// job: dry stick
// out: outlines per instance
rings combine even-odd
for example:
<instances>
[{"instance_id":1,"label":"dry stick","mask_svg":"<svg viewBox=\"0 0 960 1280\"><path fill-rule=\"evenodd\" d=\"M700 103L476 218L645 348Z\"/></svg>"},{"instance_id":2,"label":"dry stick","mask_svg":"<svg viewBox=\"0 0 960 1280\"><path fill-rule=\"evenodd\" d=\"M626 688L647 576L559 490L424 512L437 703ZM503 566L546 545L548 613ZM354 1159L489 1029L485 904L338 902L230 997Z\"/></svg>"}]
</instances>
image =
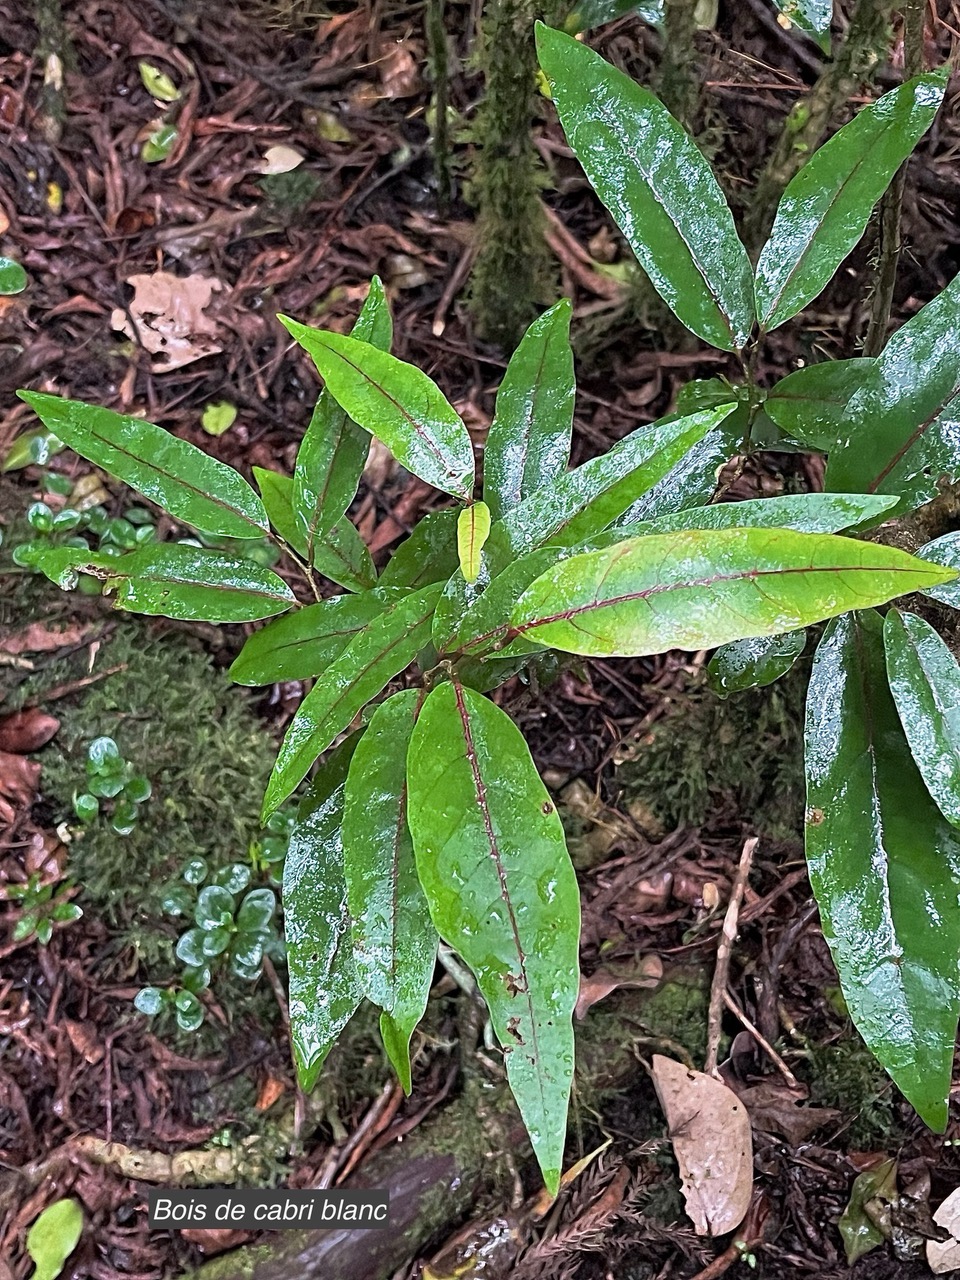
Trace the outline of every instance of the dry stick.
<instances>
[{"instance_id":1,"label":"dry stick","mask_svg":"<svg viewBox=\"0 0 960 1280\"><path fill-rule=\"evenodd\" d=\"M800 1090L801 1086L783 1059L735 1001L728 991L724 990L723 997L725 1005L741 1022L749 1034L753 1036L761 1048L766 1052L782 1075L789 1087L793 1090Z\"/></svg>"},{"instance_id":2,"label":"dry stick","mask_svg":"<svg viewBox=\"0 0 960 1280\"><path fill-rule=\"evenodd\" d=\"M909 157L899 168L882 200L880 214L880 246L875 288L871 304L868 326L862 352L864 357L875 357L884 347L890 316L901 248L901 213ZM910 79L920 74L923 68L924 25L926 0L904 0L903 9L904 79Z\"/></svg>"},{"instance_id":3,"label":"dry stick","mask_svg":"<svg viewBox=\"0 0 960 1280\"><path fill-rule=\"evenodd\" d=\"M718 1078L718 1054L721 1031L721 1020L733 946L736 940L739 912L746 886L753 857L758 841L758 837L750 837L745 841L730 896L717 949L716 965L711 987L708 1015L708 1033L707 1048L704 1072Z\"/></svg>"}]
</instances>

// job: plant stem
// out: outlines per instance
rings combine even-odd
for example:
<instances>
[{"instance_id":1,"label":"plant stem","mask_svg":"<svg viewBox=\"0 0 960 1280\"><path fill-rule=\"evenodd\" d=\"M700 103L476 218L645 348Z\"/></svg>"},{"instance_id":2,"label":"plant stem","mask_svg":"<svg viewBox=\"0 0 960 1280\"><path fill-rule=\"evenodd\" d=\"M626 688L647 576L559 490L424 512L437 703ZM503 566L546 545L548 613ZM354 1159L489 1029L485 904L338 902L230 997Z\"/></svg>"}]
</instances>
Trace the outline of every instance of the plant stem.
<instances>
[{"instance_id":1,"label":"plant stem","mask_svg":"<svg viewBox=\"0 0 960 1280\"><path fill-rule=\"evenodd\" d=\"M880 211L880 244L875 286L862 354L867 357L876 356L884 346L891 310L901 248L901 215L908 160L901 165L883 198ZM924 24L926 0L904 0L902 8L904 25L904 78L909 80L923 71Z\"/></svg>"},{"instance_id":2,"label":"plant stem","mask_svg":"<svg viewBox=\"0 0 960 1280\"><path fill-rule=\"evenodd\" d=\"M662 102L690 133L700 93L700 84L695 72L697 53L695 39L697 30L696 5L689 0L665 0L663 23L663 53L658 72L658 91Z\"/></svg>"},{"instance_id":3,"label":"plant stem","mask_svg":"<svg viewBox=\"0 0 960 1280\"><path fill-rule=\"evenodd\" d=\"M438 212L445 217L449 207L452 191L448 113L449 91L449 53L447 35L444 23L445 0L428 0L425 19L429 74L432 85L432 105L434 120L432 135L434 170L437 186L437 198Z\"/></svg>"},{"instance_id":4,"label":"plant stem","mask_svg":"<svg viewBox=\"0 0 960 1280\"><path fill-rule=\"evenodd\" d=\"M895 0L858 0L846 36L834 60L827 63L809 94L795 104L787 116L779 139L758 182L749 222L751 244L758 249L767 238L780 197L788 184L816 148L841 107L862 82L869 80L886 52L889 41L889 21Z\"/></svg>"}]
</instances>

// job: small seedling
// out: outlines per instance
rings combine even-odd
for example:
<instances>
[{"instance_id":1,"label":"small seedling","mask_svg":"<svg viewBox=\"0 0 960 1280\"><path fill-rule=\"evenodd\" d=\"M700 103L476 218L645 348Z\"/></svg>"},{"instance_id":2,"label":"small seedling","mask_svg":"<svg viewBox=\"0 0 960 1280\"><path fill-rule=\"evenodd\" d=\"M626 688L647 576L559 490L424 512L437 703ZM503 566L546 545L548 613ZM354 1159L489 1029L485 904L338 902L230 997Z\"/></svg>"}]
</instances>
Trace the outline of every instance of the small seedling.
<instances>
[{"instance_id":1,"label":"small seedling","mask_svg":"<svg viewBox=\"0 0 960 1280\"><path fill-rule=\"evenodd\" d=\"M76 817L86 825L98 817L105 802L109 815L111 829L118 835L129 835L134 829L138 820L140 807L147 801L152 793L152 787L148 779L135 771L134 766L123 759L115 741L105 736L96 739L89 745L86 758L86 790L74 792L73 804Z\"/></svg>"},{"instance_id":2,"label":"small seedling","mask_svg":"<svg viewBox=\"0 0 960 1280\"><path fill-rule=\"evenodd\" d=\"M3 895L10 901L18 904L22 913L13 928L12 937L13 942L20 942L35 934L38 942L45 946L51 941L55 926L68 924L83 916L83 910L69 899L75 888L68 880L56 885L51 883L41 884L39 874L33 874L25 884L6 884Z\"/></svg>"}]
</instances>

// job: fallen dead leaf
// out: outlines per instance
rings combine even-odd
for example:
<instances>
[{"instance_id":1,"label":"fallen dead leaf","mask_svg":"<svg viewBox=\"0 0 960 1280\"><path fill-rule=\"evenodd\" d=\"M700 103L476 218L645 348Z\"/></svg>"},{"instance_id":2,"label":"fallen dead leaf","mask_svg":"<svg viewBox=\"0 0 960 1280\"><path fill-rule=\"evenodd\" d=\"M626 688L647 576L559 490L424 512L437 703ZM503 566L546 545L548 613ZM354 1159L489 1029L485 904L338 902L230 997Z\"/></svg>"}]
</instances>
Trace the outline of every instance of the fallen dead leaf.
<instances>
[{"instance_id":1,"label":"fallen dead leaf","mask_svg":"<svg viewBox=\"0 0 960 1280\"><path fill-rule=\"evenodd\" d=\"M220 1253L244 1243L252 1237L250 1232L225 1227L223 1228L183 1228L180 1233L183 1239L200 1250L204 1255L209 1256Z\"/></svg>"},{"instance_id":2,"label":"fallen dead leaf","mask_svg":"<svg viewBox=\"0 0 960 1280\"><path fill-rule=\"evenodd\" d=\"M87 1063L94 1065L103 1059L105 1051L103 1046L98 1037L95 1023L89 1020L82 1022L64 1018L63 1026L73 1048Z\"/></svg>"},{"instance_id":3,"label":"fallen dead leaf","mask_svg":"<svg viewBox=\"0 0 960 1280\"><path fill-rule=\"evenodd\" d=\"M262 162L256 167L256 171L265 175L275 175L290 172L299 167L305 158L304 153L290 146L282 144L278 144L268 148L264 154Z\"/></svg>"},{"instance_id":4,"label":"fallen dead leaf","mask_svg":"<svg viewBox=\"0 0 960 1280\"><path fill-rule=\"evenodd\" d=\"M175 369L222 350L222 344L216 340L217 324L204 313L216 292L225 288L217 278L194 275L182 277L161 271L150 275L140 274L129 276L126 280L136 291L127 311L115 309L111 317L111 327L138 341L148 352L161 358L153 363L153 371L159 373Z\"/></svg>"},{"instance_id":5,"label":"fallen dead leaf","mask_svg":"<svg viewBox=\"0 0 960 1280\"><path fill-rule=\"evenodd\" d=\"M928 1240L926 1244L926 1258L932 1272L937 1275L960 1269L960 1188L956 1188L942 1203L933 1215L933 1222L950 1232L950 1239L943 1241Z\"/></svg>"},{"instance_id":6,"label":"fallen dead leaf","mask_svg":"<svg viewBox=\"0 0 960 1280\"><path fill-rule=\"evenodd\" d=\"M768 1080L749 1087L736 1089L747 1108L754 1128L783 1136L793 1146L799 1145L820 1127L839 1120L842 1114L833 1108L807 1107L799 1105L808 1096L806 1089L801 1093L794 1092L778 1081Z\"/></svg>"},{"instance_id":7,"label":"fallen dead leaf","mask_svg":"<svg viewBox=\"0 0 960 1280\"><path fill-rule=\"evenodd\" d=\"M23 754L38 750L48 742L57 732L60 726L59 720L43 712L39 708L31 707L12 713L0 719L0 751Z\"/></svg>"},{"instance_id":8,"label":"fallen dead leaf","mask_svg":"<svg viewBox=\"0 0 960 1280\"><path fill-rule=\"evenodd\" d=\"M261 1088L255 1105L257 1110L262 1112L268 1110L285 1093L286 1087L283 1080L269 1073Z\"/></svg>"},{"instance_id":9,"label":"fallen dead leaf","mask_svg":"<svg viewBox=\"0 0 960 1280\"><path fill-rule=\"evenodd\" d=\"M22 810L30 806L36 795L41 768L40 764L21 755L0 751L0 793Z\"/></svg>"},{"instance_id":10,"label":"fallen dead leaf","mask_svg":"<svg viewBox=\"0 0 960 1280\"><path fill-rule=\"evenodd\" d=\"M398 42L382 59L379 64L383 96L387 98L395 98L411 96L419 91L418 60L411 49L403 42Z\"/></svg>"},{"instance_id":11,"label":"fallen dead leaf","mask_svg":"<svg viewBox=\"0 0 960 1280\"><path fill-rule=\"evenodd\" d=\"M753 1183L752 1135L747 1109L734 1092L718 1080L659 1054L652 1058L652 1079L665 1117L679 1168L687 1212L698 1235L720 1236L739 1227L749 1207Z\"/></svg>"},{"instance_id":12,"label":"fallen dead leaf","mask_svg":"<svg viewBox=\"0 0 960 1280\"><path fill-rule=\"evenodd\" d=\"M582 975L575 1014L578 1020L583 1018L592 1006L620 987L654 988L658 986L663 977L663 963L659 956L649 953L627 966L615 968L609 967L599 969L589 976Z\"/></svg>"},{"instance_id":13,"label":"fallen dead leaf","mask_svg":"<svg viewBox=\"0 0 960 1280\"><path fill-rule=\"evenodd\" d=\"M75 623L59 629L51 627L42 622L35 622L18 631L8 633L0 638L0 652L13 656L28 652L48 652L81 644L94 629L89 624Z\"/></svg>"}]
</instances>

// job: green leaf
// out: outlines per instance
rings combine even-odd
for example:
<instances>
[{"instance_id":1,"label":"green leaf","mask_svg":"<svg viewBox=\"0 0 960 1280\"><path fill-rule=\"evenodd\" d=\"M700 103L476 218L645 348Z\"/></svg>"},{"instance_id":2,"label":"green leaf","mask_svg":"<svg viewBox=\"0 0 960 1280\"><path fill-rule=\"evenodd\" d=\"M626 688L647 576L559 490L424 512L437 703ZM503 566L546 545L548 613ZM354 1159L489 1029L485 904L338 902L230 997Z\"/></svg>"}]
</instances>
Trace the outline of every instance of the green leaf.
<instances>
[{"instance_id":1,"label":"green leaf","mask_svg":"<svg viewBox=\"0 0 960 1280\"><path fill-rule=\"evenodd\" d=\"M720 425L709 431L676 464L613 523L615 527L657 517L692 506L700 506L709 502L717 487L719 474L725 465L742 447L742 432L735 429L739 414L730 409L729 415Z\"/></svg>"},{"instance_id":2,"label":"green leaf","mask_svg":"<svg viewBox=\"0 0 960 1280\"><path fill-rule=\"evenodd\" d=\"M960 840L934 805L913 762L886 682L881 619L875 612L850 614L828 627L816 654L807 699L806 742L807 798L806 850L811 883L819 904L824 936L830 946L850 1015L867 1044L926 1123L940 1132L945 1126L960 1002L960 906Z\"/></svg>"},{"instance_id":3,"label":"green leaf","mask_svg":"<svg viewBox=\"0 0 960 1280\"><path fill-rule=\"evenodd\" d=\"M236 917L236 924L239 932L245 934L261 934L268 928L276 909L276 898L272 889L265 888L251 890L244 898Z\"/></svg>"},{"instance_id":4,"label":"green leaf","mask_svg":"<svg viewBox=\"0 0 960 1280\"><path fill-rule=\"evenodd\" d=\"M298 603L281 577L251 561L184 544L166 543L147 546L135 552L113 557L82 552L79 548L57 548L37 553L34 559L35 566L64 589L73 589L79 573L89 574L104 582L104 592L113 594L117 609L178 619L217 622L250 622L286 611Z\"/></svg>"},{"instance_id":5,"label":"green leaf","mask_svg":"<svg viewBox=\"0 0 960 1280\"><path fill-rule=\"evenodd\" d=\"M27 1252L36 1268L30 1280L55 1280L60 1275L67 1260L79 1242L84 1223L82 1207L76 1199L64 1199L55 1202L42 1212L33 1224L27 1234L26 1244Z\"/></svg>"},{"instance_id":6,"label":"green leaf","mask_svg":"<svg viewBox=\"0 0 960 1280\"><path fill-rule=\"evenodd\" d=\"M786 321L819 295L848 254L861 239L872 210L895 174L931 123L943 99L949 70L945 68L911 80L883 95L843 127L810 158L790 182L783 195L770 236L761 253L756 270L757 308L761 327L768 332Z\"/></svg>"},{"instance_id":7,"label":"green leaf","mask_svg":"<svg viewBox=\"0 0 960 1280\"><path fill-rule=\"evenodd\" d=\"M266 820L303 779L318 756L350 725L361 709L412 662L429 637L432 616L442 586L434 584L391 604L352 640L302 702L284 738L263 802L262 821Z\"/></svg>"},{"instance_id":8,"label":"green leaf","mask_svg":"<svg viewBox=\"0 0 960 1280\"><path fill-rule=\"evenodd\" d=\"M579 893L559 818L519 731L506 714L479 693L446 682L429 693L414 731L408 756L409 816L419 874L436 928L471 968L490 1010L494 1030L503 1046L507 1075L549 1190L555 1195L559 1182L574 1061L572 1014L579 987Z\"/></svg>"},{"instance_id":9,"label":"green leaf","mask_svg":"<svg viewBox=\"0 0 960 1280\"><path fill-rule=\"evenodd\" d=\"M314 1086L329 1050L358 1007L362 997L353 956L343 863L342 827L344 788L350 761L361 736L354 733L324 764L299 808L296 825L291 836L283 870L284 927L289 978L289 1005L292 1047L300 1086L308 1092Z\"/></svg>"},{"instance_id":10,"label":"green leaf","mask_svg":"<svg viewBox=\"0 0 960 1280\"><path fill-rule=\"evenodd\" d=\"M354 756L346 782L343 823L344 872L353 931L354 956L361 993L391 1016L384 1045L407 1094L411 1087L409 1041L424 1012L435 966L438 939L418 876L407 820L406 757L422 694L415 689L394 694L378 707Z\"/></svg>"},{"instance_id":11,"label":"green leaf","mask_svg":"<svg viewBox=\"0 0 960 1280\"><path fill-rule=\"evenodd\" d=\"M480 573L482 551L491 530L491 514L487 504L481 501L470 504L459 513L457 528L457 542L459 565L465 582L469 584L475 583Z\"/></svg>"},{"instance_id":12,"label":"green leaf","mask_svg":"<svg viewBox=\"0 0 960 1280\"><path fill-rule=\"evenodd\" d=\"M140 1012L149 1017L155 1017L161 1010L164 1003L164 992L155 987L145 987L138 992L134 999L134 1006Z\"/></svg>"},{"instance_id":13,"label":"green leaf","mask_svg":"<svg viewBox=\"0 0 960 1280\"><path fill-rule=\"evenodd\" d=\"M8 296L17 294L25 290L29 282L27 274L23 267L16 261L5 257L0 257L0 296Z\"/></svg>"},{"instance_id":14,"label":"green leaf","mask_svg":"<svg viewBox=\"0 0 960 1280\"><path fill-rule=\"evenodd\" d=\"M844 409L846 424L828 460L825 483L828 490L894 493L903 498L902 510L912 509L937 495L939 475L957 476L960 468L960 285L960 273L944 290L892 336L859 390L854 393Z\"/></svg>"},{"instance_id":15,"label":"green leaf","mask_svg":"<svg viewBox=\"0 0 960 1280\"><path fill-rule=\"evenodd\" d=\"M449 627L439 632L435 621L434 640L440 652L482 654L502 647L515 606L527 588L552 566L575 553L571 549L550 546L522 556L491 580L482 594L470 601L458 616L453 616ZM529 648L535 652L542 647L531 643ZM439 604L436 619L440 618Z\"/></svg>"},{"instance_id":16,"label":"green leaf","mask_svg":"<svg viewBox=\"0 0 960 1280\"><path fill-rule=\"evenodd\" d=\"M208 434L215 437L222 435L232 426L237 417L237 407L228 401L208 402L204 408L201 417L201 427Z\"/></svg>"},{"instance_id":17,"label":"green leaf","mask_svg":"<svg viewBox=\"0 0 960 1280\"><path fill-rule=\"evenodd\" d=\"M207 886L200 891L195 912L196 923L204 929L218 928L232 922L235 905L233 895L224 887L217 884Z\"/></svg>"},{"instance_id":18,"label":"green leaf","mask_svg":"<svg viewBox=\"0 0 960 1280\"><path fill-rule=\"evenodd\" d=\"M636 536L685 530L758 527L791 529L802 532L829 533L858 525L865 520L877 518L896 505L896 497L876 495L810 493L787 495L782 497L719 503L707 506L687 508L645 521L608 530L590 539L592 546L601 547Z\"/></svg>"},{"instance_id":19,"label":"green leaf","mask_svg":"<svg viewBox=\"0 0 960 1280\"><path fill-rule=\"evenodd\" d=\"M45 465L51 457L62 451L65 445L52 433L41 428L37 428L20 433L12 443L4 459L0 472L5 473L32 465Z\"/></svg>"},{"instance_id":20,"label":"green leaf","mask_svg":"<svg viewBox=\"0 0 960 1280\"><path fill-rule=\"evenodd\" d=\"M152 164L167 159L178 139L178 132L174 124L162 120L145 141L141 149L141 157L145 163Z\"/></svg>"},{"instance_id":21,"label":"green leaf","mask_svg":"<svg viewBox=\"0 0 960 1280\"><path fill-rule=\"evenodd\" d=\"M395 551L380 577L380 584L385 587L406 587L412 590L435 582L446 581L458 568L457 530L458 510L444 510L424 516L416 525L412 533Z\"/></svg>"},{"instance_id":22,"label":"green leaf","mask_svg":"<svg viewBox=\"0 0 960 1280\"><path fill-rule=\"evenodd\" d=\"M405 468L434 487L468 501L472 499L474 464L471 440L462 421L435 383L418 368L355 338L310 328L281 315L279 319L314 361L332 396L358 425L382 441Z\"/></svg>"},{"instance_id":23,"label":"green leaf","mask_svg":"<svg viewBox=\"0 0 960 1280\"><path fill-rule=\"evenodd\" d=\"M562 33L538 23L536 37L541 67L547 75L566 137L597 194L610 211L658 293L686 327L713 346L732 351L745 347L754 323L753 272L721 189L702 153L658 99L583 44Z\"/></svg>"},{"instance_id":24,"label":"green leaf","mask_svg":"<svg viewBox=\"0 0 960 1280\"><path fill-rule=\"evenodd\" d=\"M733 410L729 405L720 409L705 411L670 422L639 428L614 445L609 451L568 472L508 512L491 533L491 552L501 569L514 558L547 543L570 546L587 540L607 527L677 463L689 449Z\"/></svg>"},{"instance_id":25,"label":"green leaf","mask_svg":"<svg viewBox=\"0 0 960 1280\"><path fill-rule=\"evenodd\" d=\"M884 619L884 641L888 679L903 729L916 765L930 794L945 818L955 827L960 827L960 668L950 650L935 630L917 615L890 609Z\"/></svg>"},{"instance_id":26,"label":"green leaf","mask_svg":"<svg viewBox=\"0 0 960 1280\"><path fill-rule=\"evenodd\" d=\"M791 437L813 448L829 452L840 438L847 422L844 409L851 396L862 386L873 368L873 358L827 361L799 369L779 381L768 393L764 407L773 421Z\"/></svg>"},{"instance_id":27,"label":"green leaf","mask_svg":"<svg viewBox=\"0 0 960 1280\"><path fill-rule=\"evenodd\" d=\"M154 98L165 103L172 103L180 99L181 93L170 77L155 66L145 61L139 61L138 66L142 83L149 94Z\"/></svg>"},{"instance_id":28,"label":"green leaf","mask_svg":"<svg viewBox=\"0 0 960 1280\"><path fill-rule=\"evenodd\" d=\"M676 649L695 651L755 636L777 635L841 613L854 606L867 607L936 583L927 575L938 570L897 549L828 534L801 533L780 529L723 529L655 535L629 540L604 550L575 555L547 571L528 588L516 606L511 622L518 635L564 651L596 656L641 655Z\"/></svg>"},{"instance_id":29,"label":"green leaf","mask_svg":"<svg viewBox=\"0 0 960 1280\"><path fill-rule=\"evenodd\" d=\"M344 517L322 540L314 543L312 564L321 574L350 591L363 591L373 586L377 578L371 555L355 527ZM277 472L254 467L253 472L272 526L284 541L303 558L307 559L308 550L306 537L293 509L294 480Z\"/></svg>"},{"instance_id":30,"label":"green leaf","mask_svg":"<svg viewBox=\"0 0 960 1280\"><path fill-rule=\"evenodd\" d=\"M320 395L297 455L293 487L293 506L305 539L307 558L311 558L313 546L323 541L325 535L340 522L356 494L369 449L369 434L352 421L327 389ZM352 337L388 351L392 341L392 323L388 303L379 277L373 277L367 298L351 333Z\"/></svg>"},{"instance_id":31,"label":"green leaf","mask_svg":"<svg viewBox=\"0 0 960 1280\"><path fill-rule=\"evenodd\" d=\"M572 35L601 26L627 14L635 13L645 22L655 27L662 26L664 11L664 0L613 0L583 0L563 22L563 30Z\"/></svg>"},{"instance_id":32,"label":"green leaf","mask_svg":"<svg viewBox=\"0 0 960 1280\"><path fill-rule=\"evenodd\" d=\"M779 679L791 669L805 648L806 634L803 629L774 636L751 638L730 642L717 650L707 667L708 682L713 691L723 697L746 689L767 686Z\"/></svg>"},{"instance_id":33,"label":"green leaf","mask_svg":"<svg viewBox=\"0 0 960 1280\"><path fill-rule=\"evenodd\" d=\"M892 1157L860 1174L854 1179L849 1201L838 1223L838 1230L843 1240L848 1266L852 1267L858 1260L876 1248L884 1245L887 1237L874 1220L890 1221L890 1208L898 1204L900 1199L897 1184L897 1161ZM868 1204L873 1212L873 1217L867 1209ZM881 1214L875 1213L879 1207Z\"/></svg>"},{"instance_id":34,"label":"green leaf","mask_svg":"<svg viewBox=\"0 0 960 1280\"><path fill-rule=\"evenodd\" d=\"M249 637L229 670L230 678L239 684L262 685L285 680L299 680L323 675L332 662L361 631L389 605L402 598L406 593L397 589L378 588L355 595L336 596L291 612L268 623Z\"/></svg>"},{"instance_id":35,"label":"green leaf","mask_svg":"<svg viewBox=\"0 0 960 1280\"><path fill-rule=\"evenodd\" d=\"M960 532L955 531L947 534L924 545L917 553L918 557L949 569L960 571ZM924 594L960 610L960 578L942 585L924 589Z\"/></svg>"},{"instance_id":36,"label":"green leaf","mask_svg":"<svg viewBox=\"0 0 960 1280\"><path fill-rule=\"evenodd\" d=\"M830 27L833 11L833 0L773 0L776 6L784 16L814 38L825 54L830 52Z\"/></svg>"},{"instance_id":37,"label":"green leaf","mask_svg":"<svg viewBox=\"0 0 960 1280\"><path fill-rule=\"evenodd\" d=\"M534 321L513 353L497 395L495 415L487 436L484 454L484 495L493 519L498 519L522 500L563 474L568 466L574 410L575 388L573 357L569 339L571 303L565 298Z\"/></svg>"},{"instance_id":38,"label":"green leaf","mask_svg":"<svg viewBox=\"0 0 960 1280\"><path fill-rule=\"evenodd\" d=\"M245 538L260 537L267 528L267 518L261 501L243 478L232 468L212 458L189 443L156 426L138 418L121 415L110 410L32 391L17 391L18 396L29 404L54 435L83 457L125 483L181 521L209 535Z\"/></svg>"}]
</instances>

